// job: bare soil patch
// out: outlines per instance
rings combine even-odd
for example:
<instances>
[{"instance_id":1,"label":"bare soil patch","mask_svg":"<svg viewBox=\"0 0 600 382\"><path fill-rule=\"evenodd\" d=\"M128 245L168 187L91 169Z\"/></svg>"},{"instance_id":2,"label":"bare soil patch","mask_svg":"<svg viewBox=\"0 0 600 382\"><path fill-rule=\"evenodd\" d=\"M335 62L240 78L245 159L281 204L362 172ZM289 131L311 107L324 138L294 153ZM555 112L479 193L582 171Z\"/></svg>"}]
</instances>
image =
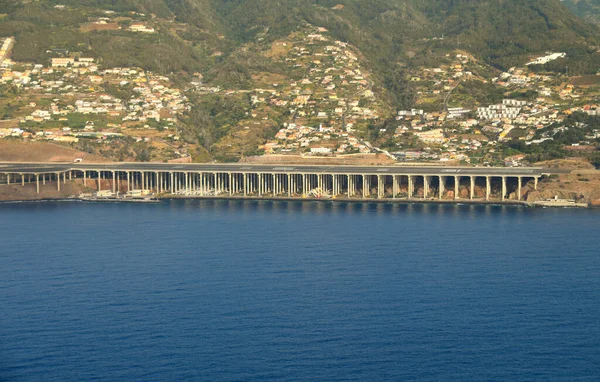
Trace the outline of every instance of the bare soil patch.
<instances>
[{"instance_id":1,"label":"bare soil patch","mask_svg":"<svg viewBox=\"0 0 600 382\"><path fill-rule=\"evenodd\" d=\"M102 156L90 154L51 143L35 142L12 142L6 141L0 143L0 161L29 162L72 162L77 158L81 158L85 161L90 162L111 162L110 160Z\"/></svg>"}]
</instances>

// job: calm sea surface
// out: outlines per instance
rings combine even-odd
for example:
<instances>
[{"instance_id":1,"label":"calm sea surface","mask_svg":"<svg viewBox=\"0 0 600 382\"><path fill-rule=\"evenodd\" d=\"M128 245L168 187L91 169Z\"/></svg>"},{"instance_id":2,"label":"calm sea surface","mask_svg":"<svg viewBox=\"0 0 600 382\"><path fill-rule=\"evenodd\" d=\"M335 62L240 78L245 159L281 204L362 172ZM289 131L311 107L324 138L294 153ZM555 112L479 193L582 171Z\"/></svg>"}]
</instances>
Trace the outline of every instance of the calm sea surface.
<instances>
[{"instance_id":1,"label":"calm sea surface","mask_svg":"<svg viewBox=\"0 0 600 382\"><path fill-rule=\"evenodd\" d=\"M0 381L168 380L317 380L590 381L600 381L600 211L482 206L350 204L322 202L176 201L155 204L29 203L0 205Z\"/></svg>"}]
</instances>

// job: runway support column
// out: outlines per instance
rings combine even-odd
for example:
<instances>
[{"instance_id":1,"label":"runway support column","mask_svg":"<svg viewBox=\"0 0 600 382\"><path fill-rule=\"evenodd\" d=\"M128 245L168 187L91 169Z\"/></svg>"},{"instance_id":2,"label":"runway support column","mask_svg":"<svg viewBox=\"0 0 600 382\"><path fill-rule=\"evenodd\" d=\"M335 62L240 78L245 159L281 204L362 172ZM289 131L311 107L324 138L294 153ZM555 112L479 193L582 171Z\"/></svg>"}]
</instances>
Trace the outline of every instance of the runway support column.
<instances>
[{"instance_id":1,"label":"runway support column","mask_svg":"<svg viewBox=\"0 0 600 382\"><path fill-rule=\"evenodd\" d=\"M455 200L459 199L459 193L460 181L460 177L456 175L454 180L455 180L454 184L455 184L454 198Z\"/></svg>"},{"instance_id":2,"label":"runway support column","mask_svg":"<svg viewBox=\"0 0 600 382\"><path fill-rule=\"evenodd\" d=\"M56 173L57 179L57 190L60 191L60 173Z\"/></svg>"},{"instance_id":3,"label":"runway support column","mask_svg":"<svg viewBox=\"0 0 600 382\"><path fill-rule=\"evenodd\" d=\"M101 172L99 171L97 171L98 178L97 183L98 181L98 191L101 191Z\"/></svg>"},{"instance_id":4,"label":"runway support column","mask_svg":"<svg viewBox=\"0 0 600 382\"><path fill-rule=\"evenodd\" d=\"M23 187L25 184L24 174L20 174L21 176L21 181Z\"/></svg>"},{"instance_id":5,"label":"runway support column","mask_svg":"<svg viewBox=\"0 0 600 382\"><path fill-rule=\"evenodd\" d=\"M439 200L442 200L444 192L445 192L445 177L443 176L439 176L439 180L438 195Z\"/></svg>"},{"instance_id":6,"label":"runway support column","mask_svg":"<svg viewBox=\"0 0 600 382\"><path fill-rule=\"evenodd\" d=\"M408 197L410 200L413 196L414 190L414 180L412 175L408 175Z\"/></svg>"},{"instance_id":7,"label":"runway support column","mask_svg":"<svg viewBox=\"0 0 600 382\"><path fill-rule=\"evenodd\" d=\"M504 176L502 176L502 201L505 201L505 198L507 191L506 177Z\"/></svg>"},{"instance_id":8,"label":"runway support column","mask_svg":"<svg viewBox=\"0 0 600 382\"><path fill-rule=\"evenodd\" d=\"M259 198L262 197L263 180L262 173L258 173L258 196Z\"/></svg>"},{"instance_id":9,"label":"runway support column","mask_svg":"<svg viewBox=\"0 0 600 382\"><path fill-rule=\"evenodd\" d=\"M490 176L486 176L486 201L489 201L491 192L491 183Z\"/></svg>"},{"instance_id":10,"label":"runway support column","mask_svg":"<svg viewBox=\"0 0 600 382\"><path fill-rule=\"evenodd\" d=\"M116 175L115 171L112 171L112 192L113 194L116 193Z\"/></svg>"},{"instance_id":11,"label":"runway support column","mask_svg":"<svg viewBox=\"0 0 600 382\"><path fill-rule=\"evenodd\" d=\"M39 174L35 174L36 176L36 188L38 195L40 191L40 189Z\"/></svg>"},{"instance_id":12,"label":"runway support column","mask_svg":"<svg viewBox=\"0 0 600 382\"><path fill-rule=\"evenodd\" d=\"M301 174L300 179L301 195L304 199L305 198L308 196L308 192L306 191L308 186L308 182L307 175L305 174Z\"/></svg>"},{"instance_id":13,"label":"runway support column","mask_svg":"<svg viewBox=\"0 0 600 382\"><path fill-rule=\"evenodd\" d=\"M476 177L472 176L470 178L470 200L473 200L474 198L475 179L475 178Z\"/></svg>"},{"instance_id":14,"label":"runway support column","mask_svg":"<svg viewBox=\"0 0 600 382\"><path fill-rule=\"evenodd\" d=\"M521 201L521 197L522 181L522 177L519 176L518 179L517 197L517 200Z\"/></svg>"},{"instance_id":15,"label":"runway support column","mask_svg":"<svg viewBox=\"0 0 600 382\"><path fill-rule=\"evenodd\" d=\"M232 173L226 173L228 174L229 190L229 196L232 196L234 191L233 186L233 177Z\"/></svg>"},{"instance_id":16,"label":"runway support column","mask_svg":"<svg viewBox=\"0 0 600 382\"><path fill-rule=\"evenodd\" d=\"M429 195L430 179L430 177L428 176L423 176L424 182L424 196L423 194L424 199L427 199Z\"/></svg>"},{"instance_id":17,"label":"runway support column","mask_svg":"<svg viewBox=\"0 0 600 382\"><path fill-rule=\"evenodd\" d=\"M346 174L347 186L347 197L350 198L351 196L351 182L350 175Z\"/></svg>"},{"instance_id":18,"label":"runway support column","mask_svg":"<svg viewBox=\"0 0 600 382\"><path fill-rule=\"evenodd\" d=\"M288 197L291 198L292 196L292 175L288 173L287 175L288 181Z\"/></svg>"},{"instance_id":19,"label":"runway support column","mask_svg":"<svg viewBox=\"0 0 600 382\"><path fill-rule=\"evenodd\" d=\"M534 177L534 190L537 190L538 188L538 177L536 177L538 176Z\"/></svg>"},{"instance_id":20,"label":"runway support column","mask_svg":"<svg viewBox=\"0 0 600 382\"><path fill-rule=\"evenodd\" d=\"M84 187L87 187L87 181L86 172L84 169L83 174L83 181Z\"/></svg>"}]
</instances>

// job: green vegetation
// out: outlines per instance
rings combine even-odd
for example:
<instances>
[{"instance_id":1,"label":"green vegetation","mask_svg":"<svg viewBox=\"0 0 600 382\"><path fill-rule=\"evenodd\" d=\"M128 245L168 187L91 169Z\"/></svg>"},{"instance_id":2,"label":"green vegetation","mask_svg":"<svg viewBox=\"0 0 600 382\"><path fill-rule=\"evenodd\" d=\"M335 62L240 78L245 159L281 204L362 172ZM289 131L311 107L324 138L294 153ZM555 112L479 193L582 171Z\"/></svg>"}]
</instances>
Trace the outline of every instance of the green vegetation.
<instances>
[{"instance_id":1,"label":"green vegetation","mask_svg":"<svg viewBox=\"0 0 600 382\"><path fill-rule=\"evenodd\" d=\"M13 50L13 59L47 65L53 57L71 56L96 57L103 67L138 67L168 76L177 84L186 85L200 72L205 83L225 89L249 90L257 87L258 80L275 76L287 79L302 77L303 73L263 54L273 41L286 37L307 23L326 28L334 38L352 44L360 53L360 63L373 74L373 89L383 110L414 108L419 85L410 81L410 76L419 70L447 64L446 54L465 51L473 55L491 72L489 65L504 70L514 66L521 66L532 57L548 51L566 52L568 57L530 68L539 72L556 72L574 76L595 74L600 66L598 26L581 21L556 0L368 0L44 0L34 1L10 1L0 9L0 36L15 36L17 43ZM196 158L217 157L225 161L256 153L257 147L254 143L273 136L289 111L273 107L259 113L257 126L244 126L253 107L247 95L208 95L189 92L192 109L181 117L181 140L202 144L202 149L192 155ZM538 159L565 156L563 145L580 142L600 125L595 120L574 116L566 124L572 128L551 135L555 140L525 147L522 140L514 139L506 146ZM452 94L448 105L471 107L499 102L505 97L531 101L539 95L534 91L504 94L502 88L478 80L482 73L474 73L473 80L462 81ZM421 145L415 136L408 134L395 141L393 135L397 124L387 114L376 122L355 127L369 139L387 149L396 149L399 141L404 148ZM12 86L4 85L0 89L0 117L13 119L19 91ZM600 0L566 0L565 4L586 17L593 17L599 6ZM106 82L101 86L106 93L124 100L132 99L134 85L119 86ZM418 106L428 110L442 110L443 92L439 97L431 96ZM67 123L74 129L82 129L87 122L84 115L71 114ZM127 29L136 22L142 22L155 29L155 33L138 33ZM139 160L148 160L152 153L140 144L132 155ZM101 18L110 19L111 28L89 27ZM96 127L107 126L109 118L97 118ZM537 133L539 138L559 126L552 126ZM525 131L515 130L512 137L519 138ZM27 122L22 126L35 129L37 124ZM151 127L163 129L165 125L150 123ZM238 143L244 140L251 143L244 147Z\"/></svg>"},{"instance_id":2,"label":"green vegetation","mask_svg":"<svg viewBox=\"0 0 600 382\"><path fill-rule=\"evenodd\" d=\"M410 106L414 98L410 84L406 83L406 68L429 64L432 59L440 61L435 53L448 52L456 48L468 50L495 66L506 68L522 63L526 56L548 50L569 52L569 59L544 66L544 70L569 71L574 74L588 74L599 67L600 55L591 54L590 46L598 45L597 28L579 20L555 0L506 1L482 0L476 2L465 0L372 0L367 2L352 0L265 0L241 1L203 0L126 0L109 2L97 0L75 1L44 0L37 2L16 2L2 11L7 15L0 23L0 36L16 35L18 41L14 53L15 59L48 63L47 49L61 49L98 56L108 66L138 66L166 74L184 72L202 71L221 83L244 88L248 85L248 73L263 65L258 57L241 55L235 50L241 43L258 40L271 41L288 34L304 22L327 28L336 38L352 43L362 51L388 93L389 100L398 106ZM155 34L134 34L126 30L83 32L78 27L92 19L105 15L101 10L115 11L114 17L148 21L158 30ZM56 4L66 5L65 9L55 9ZM344 8L331 9L340 3Z\"/></svg>"},{"instance_id":3,"label":"green vegetation","mask_svg":"<svg viewBox=\"0 0 600 382\"><path fill-rule=\"evenodd\" d=\"M600 23L600 0L564 0L563 3L567 7L577 15L589 21L593 22Z\"/></svg>"}]
</instances>

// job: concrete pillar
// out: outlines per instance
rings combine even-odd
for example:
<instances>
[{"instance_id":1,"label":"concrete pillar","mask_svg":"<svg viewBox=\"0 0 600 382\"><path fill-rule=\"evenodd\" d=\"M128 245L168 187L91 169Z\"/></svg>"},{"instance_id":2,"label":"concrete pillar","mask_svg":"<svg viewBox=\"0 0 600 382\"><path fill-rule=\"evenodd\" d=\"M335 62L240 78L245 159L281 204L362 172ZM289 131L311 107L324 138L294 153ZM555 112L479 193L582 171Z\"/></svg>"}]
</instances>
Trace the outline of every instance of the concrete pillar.
<instances>
[{"instance_id":1,"label":"concrete pillar","mask_svg":"<svg viewBox=\"0 0 600 382\"><path fill-rule=\"evenodd\" d=\"M470 200L473 200L474 198L475 179L475 177L474 176L470 176Z\"/></svg>"},{"instance_id":2,"label":"concrete pillar","mask_svg":"<svg viewBox=\"0 0 600 382\"><path fill-rule=\"evenodd\" d=\"M11 183L11 174L9 173L6 174L7 180L7 185L10 185Z\"/></svg>"},{"instance_id":3,"label":"concrete pillar","mask_svg":"<svg viewBox=\"0 0 600 382\"><path fill-rule=\"evenodd\" d=\"M44 172L42 175L42 184L45 185L46 183L46 175Z\"/></svg>"},{"instance_id":4,"label":"concrete pillar","mask_svg":"<svg viewBox=\"0 0 600 382\"><path fill-rule=\"evenodd\" d=\"M174 173L172 172L170 172L170 184L171 194L173 194L175 193L174 182Z\"/></svg>"},{"instance_id":5,"label":"concrete pillar","mask_svg":"<svg viewBox=\"0 0 600 382\"><path fill-rule=\"evenodd\" d=\"M367 197L367 191L368 187L367 185L368 179L367 181L367 176L363 174L362 176L363 178L362 186L363 184L362 197L363 199Z\"/></svg>"},{"instance_id":6,"label":"concrete pillar","mask_svg":"<svg viewBox=\"0 0 600 382\"><path fill-rule=\"evenodd\" d=\"M232 196L234 192L234 181L232 173L227 173L229 185L229 195Z\"/></svg>"},{"instance_id":7,"label":"concrete pillar","mask_svg":"<svg viewBox=\"0 0 600 382\"><path fill-rule=\"evenodd\" d=\"M302 190L302 195L303 197L307 197L309 192L309 182L308 175L306 174L302 174L301 184Z\"/></svg>"},{"instance_id":8,"label":"concrete pillar","mask_svg":"<svg viewBox=\"0 0 600 382\"><path fill-rule=\"evenodd\" d=\"M519 176L518 179L517 196L517 200L521 201L521 197L522 181L522 177Z\"/></svg>"},{"instance_id":9,"label":"concrete pillar","mask_svg":"<svg viewBox=\"0 0 600 382\"><path fill-rule=\"evenodd\" d=\"M538 188L538 177L536 177L538 176L534 177L534 190L537 190Z\"/></svg>"},{"instance_id":10,"label":"concrete pillar","mask_svg":"<svg viewBox=\"0 0 600 382\"><path fill-rule=\"evenodd\" d=\"M429 195L430 181L430 176L423 176L424 184L424 199L427 199Z\"/></svg>"},{"instance_id":11,"label":"concrete pillar","mask_svg":"<svg viewBox=\"0 0 600 382\"><path fill-rule=\"evenodd\" d=\"M507 191L506 177L504 176L502 176L502 201L505 201L505 198Z\"/></svg>"},{"instance_id":12,"label":"concrete pillar","mask_svg":"<svg viewBox=\"0 0 600 382\"><path fill-rule=\"evenodd\" d=\"M101 191L101 172L99 171L97 171L98 179L97 178L98 184L98 191Z\"/></svg>"},{"instance_id":13,"label":"concrete pillar","mask_svg":"<svg viewBox=\"0 0 600 382\"><path fill-rule=\"evenodd\" d=\"M412 175L408 175L408 197L409 199L413 197L414 191L414 180Z\"/></svg>"},{"instance_id":14,"label":"concrete pillar","mask_svg":"<svg viewBox=\"0 0 600 382\"><path fill-rule=\"evenodd\" d=\"M20 174L21 178L21 185L23 186L25 185L25 181L24 174Z\"/></svg>"},{"instance_id":15,"label":"concrete pillar","mask_svg":"<svg viewBox=\"0 0 600 382\"><path fill-rule=\"evenodd\" d=\"M249 182L248 178L247 173L244 173L240 175L242 181L243 195L245 197L247 197L249 192Z\"/></svg>"},{"instance_id":16,"label":"concrete pillar","mask_svg":"<svg viewBox=\"0 0 600 382\"><path fill-rule=\"evenodd\" d=\"M272 174L273 188L273 196L275 197L277 194L277 178L275 174Z\"/></svg>"},{"instance_id":17,"label":"concrete pillar","mask_svg":"<svg viewBox=\"0 0 600 382\"><path fill-rule=\"evenodd\" d=\"M60 191L60 173L56 173L57 181L57 190Z\"/></svg>"},{"instance_id":18,"label":"concrete pillar","mask_svg":"<svg viewBox=\"0 0 600 382\"><path fill-rule=\"evenodd\" d=\"M459 176L455 176L454 179L455 188L454 193L454 198L455 200L459 199L459 192L460 182L460 178Z\"/></svg>"},{"instance_id":19,"label":"concrete pillar","mask_svg":"<svg viewBox=\"0 0 600 382\"><path fill-rule=\"evenodd\" d=\"M35 174L36 178L36 188L38 195L40 191L40 189L39 174Z\"/></svg>"},{"instance_id":20,"label":"concrete pillar","mask_svg":"<svg viewBox=\"0 0 600 382\"><path fill-rule=\"evenodd\" d=\"M439 176L439 180L438 195L439 200L442 200L443 198L443 194L445 191L445 176Z\"/></svg>"},{"instance_id":21,"label":"concrete pillar","mask_svg":"<svg viewBox=\"0 0 600 382\"><path fill-rule=\"evenodd\" d=\"M257 185L257 189L258 197L262 197L262 184L263 180L262 175L263 174L259 173L257 175L257 180L258 184Z\"/></svg>"},{"instance_id":22,"label":"concrete pillar","mask_svg":"<svg viewBox=\"0 0 600 382\"><path fill-rule=\"evenodd\" d=\"M491 192L491 181L490 176L486 176L486 201L489 201Z\"/></svg>"},{"instance_id":23,"label":"concrete pillar","mask_svg":"<svg viewBox=\"0 0 600 382\"><path fill-rule=\"evenodd\" d=\"M86 170L83 170L83 181L84 187L87 187L87 181L86 172L87 174Z\"/></svg>"},{"instance_id":24,"label":"concrete pillar","mask_svg":"<svg viewBox=\"0 0 600 382\"><path fill-rule=\"evenodd\" d=\"M116 175L115 171L112 171L112 192L113 194L116 193Z\"/></svg>"}]
</instances>

